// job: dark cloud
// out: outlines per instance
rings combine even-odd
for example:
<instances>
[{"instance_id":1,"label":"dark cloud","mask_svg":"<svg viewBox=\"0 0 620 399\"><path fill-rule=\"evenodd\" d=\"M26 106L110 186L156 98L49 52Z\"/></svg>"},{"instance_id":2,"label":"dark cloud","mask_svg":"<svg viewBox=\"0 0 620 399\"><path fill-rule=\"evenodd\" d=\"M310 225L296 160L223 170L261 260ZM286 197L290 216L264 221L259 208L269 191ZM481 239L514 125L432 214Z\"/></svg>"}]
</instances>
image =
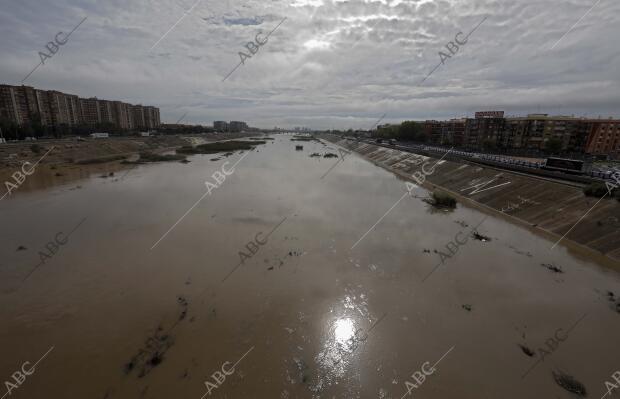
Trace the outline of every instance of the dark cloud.
<instances>
[{"instance_id":1,"label":"dark cloud","mask_svg":"<svg viewBox=\"0 0 620 399\"><path fill-rule=\"evenodd\" d=\"M39 61L38 53L60 31L67 32L86 15L88 19L62 48L30 77L26 84L78 94L161 106L163 121L176 122L179 112L188 112L187 121L209 123L215 120L243 119L260 127L305 125L320 128L353 128L370 126L385 112L387 123L403 119L447 118L467 115L478 109L504 109L510 114L540 112L598 116L620 116L619 53L615 40L620 30L620 2L601 1L585 16L596 0L497 1L487 0L308 0L242 1L149 0L96 2L91 0L59 0L43 6L35 0L4 1L0 10L0 83L18 84ZM249 51L244 46L260 33L264 36L286 17L285 21L262 48L235 71L225 82L221 80L240 62L239 53ZM419 84L440 61L440 54L459 32L468 32L487 16L485 23L423 83Z\"/></svg>"}]
</instances>

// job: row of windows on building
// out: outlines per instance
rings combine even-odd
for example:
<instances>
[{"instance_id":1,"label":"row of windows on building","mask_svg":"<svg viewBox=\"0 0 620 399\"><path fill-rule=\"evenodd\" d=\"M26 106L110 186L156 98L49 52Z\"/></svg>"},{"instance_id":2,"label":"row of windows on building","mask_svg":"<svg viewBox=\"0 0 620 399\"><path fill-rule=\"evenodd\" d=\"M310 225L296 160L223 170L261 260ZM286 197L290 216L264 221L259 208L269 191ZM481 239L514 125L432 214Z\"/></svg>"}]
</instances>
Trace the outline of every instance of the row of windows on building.
<instances>
[{"instance_id":1,"label":"row of windows on building","mask_svg":"<svg viewBox=\"0 0 620 399\"><path fill-rule=\"evenodd\" d=\"M495 113L489 115L482 113L474 118L465 118L446 121L439 121L429 120L424 123L425 132L432 143L473 149L496 148L535 150L542 151L549 148L551 142L555 142L554 146L560 146L560 151L591 154L620 155L620 120L579 118L567 116L550 116L546 114L532 114L525 117L514 117L504 118L503 114Z\"/></svg>"},{"instance_id":2,"label":"row of windows on building","mask_svg":"<svg viewBox=\"0 0 620 399\"><path fill-rule=\"evenodd\" d=\"M5 118L21 126L34 123L39 123L43 126L69 126L98 125L107 124L123 130L144 129L155 129L161 124L159 108L150 106L134 105L118 101L101 100L96 98L83 98L73 95L51 90L41 90L28 86L20 86L0 85L0 118Z\"/></svg>"}]
</instances>

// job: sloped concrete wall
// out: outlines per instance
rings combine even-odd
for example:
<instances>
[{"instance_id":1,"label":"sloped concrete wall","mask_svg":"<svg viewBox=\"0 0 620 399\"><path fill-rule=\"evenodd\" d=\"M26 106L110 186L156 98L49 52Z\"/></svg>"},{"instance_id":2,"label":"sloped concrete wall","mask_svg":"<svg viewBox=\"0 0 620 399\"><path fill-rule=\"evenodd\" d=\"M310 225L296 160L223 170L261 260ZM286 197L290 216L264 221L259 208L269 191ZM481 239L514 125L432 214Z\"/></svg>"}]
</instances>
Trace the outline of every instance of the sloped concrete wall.
<instances>
[{"instance_id":1,"label":"sloped concrete wall","mask_svg":"<svg viewBox=\"0 0 620 399\"><path fill-rule=\"evenodd\" d=\"M579 186L492 168L455 160L439 160L420 155L351 140L342 140L339 136L325 135L320 137L357 153L378 165L408 180L415 182L412 175L422 171L422 164L428 160L427 171L435 164L434 172L426 177L425 187L432 189L434 185L454 195L463 202L479 205L481 209L502 214L515 221L540 230L551 235L550 239L555 242L571 230L559 245L568 240L604 255L616 262L620 262L620 201L606 198L598 202L599 198L586 197ZM570 230L578 222L576 226Z\"/></svg>"}]
</instances>

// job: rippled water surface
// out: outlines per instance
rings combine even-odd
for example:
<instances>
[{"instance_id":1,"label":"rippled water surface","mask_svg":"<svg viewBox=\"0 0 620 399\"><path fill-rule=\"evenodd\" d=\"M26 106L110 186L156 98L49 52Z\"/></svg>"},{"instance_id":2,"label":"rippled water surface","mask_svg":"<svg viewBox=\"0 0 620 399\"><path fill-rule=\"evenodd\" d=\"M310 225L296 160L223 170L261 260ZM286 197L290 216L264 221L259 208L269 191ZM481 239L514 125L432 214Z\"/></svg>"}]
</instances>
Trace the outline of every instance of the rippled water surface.
<instances>
[{"instance_id":1,"label":"rippled water surface","mask_svg":"<svg viewBox=\"0 0 620 399\"><path fill-rule=\"evenodd\" d=\"M192 156L190 164L168 163L139 166L122 178L95 176L61 186L20 192L0 202L0 299L1 339L0 375L7 382L26 360L33 364L53 347L10 398L196 398L206 397L231 398L401 398L412 382L414 398L574 398L555 381L553 371L575 377L595 399L604 394L604 382L620 365L617 337L620 330L619 272L571 254L562 246L549 250L553 243L517 226L459 205L454 212L433 211L419 198L405 197L405 183L353 153L341 160L310 154L340 153L334 144L291 141L291 136L281 135L248 153ZM222 168L230 173L209 195L204 181L217 183L212 174ZM410 376L415 372L432 368L421 384ZM477 231L491 241L474 239L471 229L483 221ZM448 244L457 236L467 242L457 248ZM428 194L417 187L416 197Z\"/></svg>"}]
</instances>

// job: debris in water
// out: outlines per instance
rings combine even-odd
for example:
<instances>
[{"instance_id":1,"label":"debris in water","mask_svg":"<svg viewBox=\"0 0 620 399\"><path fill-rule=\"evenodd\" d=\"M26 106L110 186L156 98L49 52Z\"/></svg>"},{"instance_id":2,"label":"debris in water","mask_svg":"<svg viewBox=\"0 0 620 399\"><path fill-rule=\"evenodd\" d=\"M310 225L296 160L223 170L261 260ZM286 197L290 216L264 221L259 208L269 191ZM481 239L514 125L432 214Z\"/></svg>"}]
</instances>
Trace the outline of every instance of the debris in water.
<instances>
[{"instance_id":1,"label":"debris in water","mask_svg":"<svg viewBox=\"0 0 620 399\"><path fill-rule=\"evenodd\" d=\"M163 361L165 352L173 345L172 338L167 334L161 335L162 328L160 326L153 335L147 339L143 348L139 349L138 353L126 364L124 368L125 374L129 374L135 369L139 369L138 378L142 378Z\"/></svg>"},{"instance_id":2,"label":"debris in water","mask_svg":"<svg viewBox=\"0 0 620 399\"><path fill-rule=\"evenodd\" d=\"M491 241L491 238L488 237L481 234L476 231L473 231L473 238L480 241L485 242Z\"/></svg>"},{"instance_id":3,"label":"debris in water","mask_svg":"<svg viewBox=\"0 0 620 399\"><path fill-rule=\"evenodd\" d=\"M301 145L296 145L295 147L296 151L300 151L303 150L303 146Z\"/></svg>"},{"instance_id":4,"label":"debris in water","mask_svg":"<svg viewBox=\"0 0 620 399\"><path fill-rule=\"evenodd\" d=\"M16 251L21 251L26 250L28 249L24 246L20 245L17 249Z\"/></svg>"},{"instance_id":5,"label":"debris in water","mask_svg":"<svg viewBox=\"0 0 620 399\"><path fill-rule=\"evenodd\" d=\"M535 354L535 352L533 351L528 347L524 345L519 344L518 346L520 347L524 354L525 354L530 357L534 356Z\"/></svg>"},{"instance_id":6,"label":"debris in water","mask_svg":"<svg viewBox=\"0 0 620 399\"><path fill-rule=\"evenodd\" d=\"M337 154L331 153L327 153L322 156L325 158L338 158L339 156Z\"/></svg>"},{"instance_id":7,"label":"debris in water","mask_svg":"<svg viewBox=\"0 0 620 399\"><path fill-rule=\"evenodd\" d=\"M464 309L470 312L471 312L472 309L472 305L468 304L463 304L462 307Z\"/></svg>"},{"instance_id":8,"label":"debris in water","mask_svg":"<svg viewBox=\"0 0 620 399\"><path fill-rule=\"evenodd\" d=\"M188 302L183 296L179 296L177 299L178 303L181 305L182 309L182 311L180 315L178 321L183 320L186 316L187 314Z\"/></svg>"},{"instance_id":9,"label":"debris in water","mask_svg":"<svg viewBox=\"0 0 620 399\"><path fill-rule=\"evenodd\" d=\"M309 156L312 157L321 157L321 156L320 154L315 152L316 153L313 153Z\"/></svg>"},{"instance_id":10,"label":"debris in water","mask_svg":"<svg viewBox=\"0 0 620 399\"><path fill-rule=\"evenodd\" d=\"M554 264L544 264L544 263L540 265L555 273L564 273L564 272L561 267L554 266L556 265Z\"/></svg>"},{"instance_id":11,"label":"debris in water","mask_svg":"<svg viewBox=\"0 0 620 399\"><path fill-rule=\"evenodd\" d=\"M465 228L469 227L469 226L465 221L460 221L458 220L454 222L460 225Z\"/></svg>"},{"instance_id":12,"label":"debris in water","mask_svg":"<svg viewBox=\"0 0 620 399\"><path fill-rule=\"evenodd\" d=\"M582 397L587 397L587 392L585 386L573 377L562 372L558 371L559 372L553 371L553 377L557 384L569 392L574 393Z\"/></svg>"}]
</instances>

